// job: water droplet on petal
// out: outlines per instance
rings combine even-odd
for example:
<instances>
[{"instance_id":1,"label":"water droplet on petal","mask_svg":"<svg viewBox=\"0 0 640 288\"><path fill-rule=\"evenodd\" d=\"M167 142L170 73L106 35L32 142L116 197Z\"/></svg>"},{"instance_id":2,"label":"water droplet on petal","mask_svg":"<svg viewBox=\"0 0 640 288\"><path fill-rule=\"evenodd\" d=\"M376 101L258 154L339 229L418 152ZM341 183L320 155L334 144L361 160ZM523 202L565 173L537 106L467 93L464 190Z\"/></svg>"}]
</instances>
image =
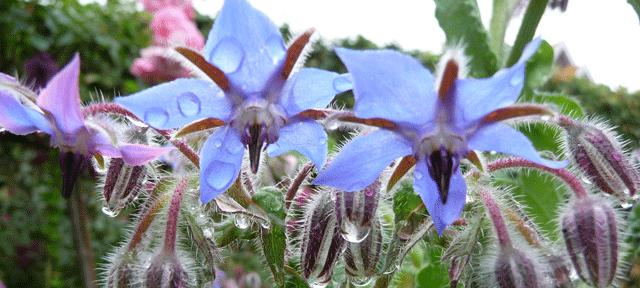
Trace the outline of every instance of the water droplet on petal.
<instances>
[{"instance_id":1,"label":"water droplet on petal","mask_svg":"<svg viewBox=\"0 0 640 288\"><path fill-rule=\"evenodd\" d=\"M323 137L321 137L318 141L319 144L321 145L325 145L327 143L327 139Z\"/></svg>"},{"instance_id":2,"label":"water droplet on petal","mask_svg":"<svg viewBox=\"0 0 640 288\"><path fill-rule=\"evenodd\" d=\"M154 107L147 110L144 115L144 121L150 125L156 127L156 128L161 127L167 123L169 119L169 115L167 111L161 108Z\"/></svg>"},{"instance_id":3,"label":"water droplet on petal","mask_svg":"<svg viewBox=\"0 0 640 288\"><path fill-rule=\"evenodd\" d=\"M178 107L181 114L187 117L190 117L199 114L201 109L201 103L198 97L194 93L190 92L185 92L178 96L177 100L178 102Z\"/></svg>"},{"instance_id":4,"label":"water droplet on petal","mask_svg":"<svg viewBox=\"0 0 640 288\"><path fill-rule=\"evenodd\" d=\"M230 74L236 72L240 67L243 61L245 56L242 47L239 42L235 39L230 37L225 38L221 39L211 52L210 57L212 63L219 68L224 72Z\"/></svg>"},{"instance_id":5,"label":"water droplet on petal","mask_svg":"<svg viewBox=\"0 0 640 288\"><path fill-rule=\"evenodd\" d=\"M419 180L423 178L423 174L422 173L418 171L414 171L414 175L415 179Z\"/></svg>"},{"instance_id":6,"label":"water droplet on petal","mask_svg":"<svg viewBox=\"0 0 640 288\"><path fill-rule=\"evenodd\" d=\"M360 243L364 241L368 236L371 229L370 227L364 226L359 227L359 225L356 225L347 219L343 219L340 229L341 236L345 240L352 243Z\"/></svg>"},{"instance_id":7,"label":"water droplet on petal","mask_svg":"<svg viewBox=\"0 0 640 288\"><path fill-rule=\"evenodd\" d=\"M266 40L265 44L267 51L268 55L274 64L278 63L282 59L283 59L286 52L286 47L285 49L284 43L280 35L272 35Z\"/></svg>"},{"instance_id":8,"label":"water droplet on petal","mask_svg":"<svg viewBox=\"0 0 640 288\"><path fill-rule=\"evenodd\" d=\"M206 181L209 186L217 190L220 190L230 185L234 181L237 174L236 167L232 164L219 161L213 161L203 173L205 173Z\"/></svg>"},{"instance_id":9,"label":"water droplet on petal","mask_svg":"<svg viewBox=\"0 0 640 288\"><path fill-rule=\"evenodd\" d=\"M105 206L105 207L102 208L102 212L109 217L113 218L117 216L119 213L119 211L114 211L110 209L111 208Z\"/></svg>"},{"instance_id":10,"label":"water droplet on petal","mask_svg":"<svg viewBox=\"0 0 640 288\"><path fill-rule=\"evenodd\" d=\"M352 84L351 80L349 76L339 76L334 79L333 84L334 89L338 92L343 92L352 88Z\"/></svg>"},{"instance_id":11,"label":"water droplet on petal","mask_svg":"<svg viewBox=\"0 0 640 288\"><path fill-rule=\"evenodd\" d=\"M339 127L339 122L336 120L329 120L325 122L325 126L327 129L332 131L338 129Z\"/></svg>"},{"instance_id":12,"label":"water droplet on petal","mask_svg":"<svg viewBox=\"0 0 640 288\"><path fill-rule=\"evenodd\" d=\"M213 143L214 145L214 147L219 148L222 146L222 141L219 139L215 139Z\"/></svg>"},{"instance_id":13,"label":"water droplet on petal","mask_svg":"<svg viewBox=\"0 0 640 288\"><path fill-rule=\"evenodd\" d=\"M517 86L521 84L522 84L524 77L524 73L516 73L510 80L510 84L513 86Z\"/></svg>"},{"instance_id":14,"label":"water droplet on petal","mask_svg":"<svg viewBox=\"0 0 640 288\"><path fill-rule=\"evenodd\" d=\"M236 227L243 230L248 228L249 226L249 221L248 221L246 216L241 214L236 214L235 216L234 223Z\"/></svg>"}]
</instances>

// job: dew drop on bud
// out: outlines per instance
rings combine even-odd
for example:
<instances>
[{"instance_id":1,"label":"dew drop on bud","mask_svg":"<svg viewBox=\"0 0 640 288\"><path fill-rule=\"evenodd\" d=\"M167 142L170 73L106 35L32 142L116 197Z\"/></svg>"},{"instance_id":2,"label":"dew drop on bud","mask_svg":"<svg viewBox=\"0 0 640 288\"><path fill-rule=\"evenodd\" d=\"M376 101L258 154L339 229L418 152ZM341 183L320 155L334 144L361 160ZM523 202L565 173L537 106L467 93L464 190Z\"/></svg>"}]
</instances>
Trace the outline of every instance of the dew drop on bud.
<instances>
[{"instance_id":1,"label":"dew drop on bud","mask_svg":"<svg viewBox=\"0 0 640 288\"><path fill-rule=\"evenodd\" d=\"M110 209L111 208L105 206L105 207L102 208L102 212L109 217L113 218L117 216L119 213L119 211L114 211Z\"/></svg>"},{"instance_id":2,"label":"dew drop on bud","mask_svg":"<svg viewBox=\"0 0 640 288\"><path fill-rule=\"evenodd\" d=\"M312 288L322 288L327 287L328 283L329 282L313 282L308 285Z\"/></svg>"},{"instance_id":3,"label":"dew drop on bud","mask_svg":"<svg viewBox=\"0 0 640 288\"><path fill-rule=\"evenodd\" d=\"M620 207L623 209L627 209L633 206L633 203L631 202L625 201L620 203Z\"/></svg>"},{"instance_id":4,"label":"dew drop on bud","mask_svg":"<svg viewBox=\"0 0 640 288\"><path fill-rule=\"evenodd\" d=\"M267 221L260 221L260 224L263 229L269 229L271 228L271 224Z\"/></svg>"},{"instance_id":5,"label":"dew drop on bud","mask_svg":"<svg viewBox=\"0 0 640 288\"><path fill-rule=\"evenodd\" d=\"M235 215L234 223L236 227L243 230L248 228L249 227L249 223L246 216L241 214L236 214L238 215Z\"/></svg>"},{"instance_id":6,"label":"dew drop on bud","mask_svg":"<svg viewBox=\"0 0 640 288\"><path fill-rule=\"evenodd\" d=\"M551 118L551 116L547 115L542 115L541 117L540 115L540 120L545 121L549 121Z\"/></svg>"},{"instance_id":7,"label":"dew drop on bud","mask_svg":"<svg viewBox=\"0 0 640 288\"><path fill-rule=\"evenodd\" d=\"M356 287L368 287L372 282L373 278L369 277L350 277L349 280L351 284Z\"/></svg>"},{"instance_id":8,"label":"dew drop on bud","mask_svg":"<svg viewBox=\"0 0 640 288\"><path fill-rule=\"evenodd\" d=\"M207 228L203 229L203 236L209 239L212 239L214 234L214 229L212 228Z\"/></svg>"},{"instance_id":9,"label":"dew drop on bud","mask_svg":"<svg viewBox=\"0 0 640 288\"><path fill-rule=\"evenodd\" d=\"M367 226L363 227L359 227L350 221L343 219L340 229L340 232L343 239L351 243L360 243L364 241L368 236L371 229Z\"/></svg>"}]
</instances>

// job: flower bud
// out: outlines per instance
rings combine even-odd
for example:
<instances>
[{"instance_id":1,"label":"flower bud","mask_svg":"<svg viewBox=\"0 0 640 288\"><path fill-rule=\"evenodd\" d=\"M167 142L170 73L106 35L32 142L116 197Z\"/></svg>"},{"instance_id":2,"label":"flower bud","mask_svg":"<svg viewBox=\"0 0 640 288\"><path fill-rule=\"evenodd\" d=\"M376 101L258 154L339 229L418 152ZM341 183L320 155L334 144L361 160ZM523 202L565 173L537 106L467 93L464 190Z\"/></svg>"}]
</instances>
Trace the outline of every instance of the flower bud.
<instances>
[{"instance_id":1,"label":"flower bud","mask_svg":"<svg viewBox=\"0 0 640 288\"><path fill-rule=\"evenodd\" d=\"M637 191L640 178L632 163L625 153L618 138L610 128L600 124L596 124L580 122L575 121L566 117L561 117L559 123L567 132L567 138L566 145L572 158L586 176L598 187L604 192L618 197L624 199L629 193L632 197Z\"/></svg>"},{"instance_id":2,"label":"flower bud","mask_svg":"<svg viewBox=\"0 0 640 288\"><path fill-rule=\"evenodd\" d=\"M344 257L345 263L345 269L348 275L356 279L369 279L377 274L377 264L381 261L382 251L382 232L380 224L377 219L373 219L373 222L369 236L359 243L347 243L347 246Z\"/></svg>"},{"instance_id":3,"label":"flower bud","mask_svg":"<svg viewBox=\"0 0 640 288\"><path fill-rule=\"evenodd\" d=\"M174 254L161 252L152 259L151 264L147 270L146 275L145 287L154 288L181 288L188 287L188 275L186 271L179 261L178 257Z\"/></svg>"},{"instance_id":4,"label":"flower bud","mask_svg":"<svg viewBox=\"0 0 640 288\"><path fill-rule=\"evenodd\" d=\"M145 166L134 166L127 164L120 158L112 158L110 162L105 178L102 194L104 198L105 204L103 211L108 212L112 215L116 216L118 212L129 204L137 197L142 189L147 173Z\"/></svg>"},{"instance_id":5,"label":"flower bud","mask_svg":"<svg viewBox=\"0 0 640 288\"><path fill-rule=\"evenodd\" d=\"M498 287L505 288L517 287L528 288L534 288L544 286L542 282L542 277L538 272L537 264L534 258L522 251L512 247L503 247L500 252L494 266L494 274Z\"/></svg>"},{"instance_id":6,"label":"flower bud","mask_svg":"<svg viewBox=\"0 0 640 288\"><path fill-rule=\"evenodd\" d=\"M380 181L376 181L361 191L355 192L336 192L336 215L340 229L341 236L347 241L353 243L359 243L365 240L370 233L372 224L375 220L379 197Z\"/></svg>"},{"instance_id":7,"label":"flower bud","mask_svg":"<svg viewBox=\"0 0 640 288\"><path fill-rule=\"evenodd\" d=\"M308 282L318 286L326 285L331 279L333 269L337 262L345 247L345 242L340 233L340 229L338 225L335 213L335 204L330 193L325 192L310 200L306 206L304 222L301 229L303 229L300 246L302 275Z\"/></svg>"},{"instance_id":8,"label":"flower bud","mask_svg":"<svg viewBox=\"0 0 640 288\"><path fill-rule=\"evenodd\" d=\"M578 274L584 281L598 287L606 287L612 282L615 276L618 259L618 235L615 212L605 201L588 197L581 199L575 200L564 214L562 218L562 231L567 251Z\"/></svg>"},{"instance_id":9,"label":"flower bud","mask_svg":"<svg viewBox=\"0 0 640 288\"><path fill-rule=\"evenodd\" d=\"M111 265L108 269L106 273L106 288L118 288L131 287L138 280L135 277L135 265L133 262L133 255L130 253L126 253L121 256L114 259Z\"/></svg>"}]
</instances>

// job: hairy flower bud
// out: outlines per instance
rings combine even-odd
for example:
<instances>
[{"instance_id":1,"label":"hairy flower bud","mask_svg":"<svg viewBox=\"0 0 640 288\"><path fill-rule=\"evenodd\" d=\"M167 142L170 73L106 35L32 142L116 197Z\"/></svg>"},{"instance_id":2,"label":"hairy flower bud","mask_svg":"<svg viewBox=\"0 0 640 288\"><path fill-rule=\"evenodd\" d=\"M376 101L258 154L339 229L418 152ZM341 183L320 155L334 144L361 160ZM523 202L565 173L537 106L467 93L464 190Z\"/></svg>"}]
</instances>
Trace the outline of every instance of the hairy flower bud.
<instances>
[{"instance_id":1,"label":"hairy flower bud","mask_svg":"<svg viewBox=\"0 0 640 288\"><path fill-rule=\"evenodd\" d=\"M353 281L367 282L371 277L377 274L377 268L378 264L381 260L382 253L382 232L380 224L378 220L374 218L369 236L359 243L347 243L347 246L344 257L345 263L345 269L348 275L351 276Z\"/></svg>"},{"instance_id":2,"label":"hairy flower bud","mask_svg":"<svg viewBox=\"0 0 640 288\"><path fill-rule=\"evenodd\" d=\"M133 257L132 253L126 253L116 258L112 262L106 273L106 288L120 288L131 287L138 280L135 277L135 265L133 262Z\"/></svg>"},{"instance_id":3,"label":"hairy flower bud","mask_svg":"<svg viewBox=\"0 0 640 288\"><path fill-rule=\"evenodd\" d=\"M146 272L146 276L145 287L154 288L181 288L188 287L188 275L186 271L175 254L165 253L161 252L152 259L151 264Z\"/></svg>"},{"instance_id":4,"label":"hairy flower bud","mask_svg":"<svg viewBox=\"0 0 640 288\"><path fill-rule=\"evenodd\" d=\"M318 195L305 206L305 214L302 237L300 245L301 261L301 267L303 276L308 282L318 286L325 285L330 281L334 267L345 248L345 242L340 233L340 229L335 214L335 204L331 194L326 192Z\"/></svg>"},{"instance_id":5,"label":"hairy flower bud","mask_svg":"<svg viewBox=\"0 0 640 288\"><path fill-rule=\"evenodd\" d=\"M637 192L640 178L632 163L625 153L622 145L613 131L609 127L596 123L588 123L575 121L566 117L561 117L559 123L567 132L567 138L566 145L572 158L586 176L598 187L604 192L618 197L622 199L626 198L628 193L633 196Z\"/></svg>"},{"instance_id":6,"label":"hairy flower bud","mask_svg":"<svg viewBox=\"0 0 640 288\"><path fill-rule=\"evenodd\" d=\"M567 250L573 264L579 276L585 281L598 287L606 287L614 280L618 259L618 235L615 212L604 200L586 197L573 202L562 217L562 230Z\"/></svg>"},{"instance_id":7,"label":"hairy flower bud","mask_svg":"<svg viewBox=\"0 0 640 288\"><path fill-rule=\"evenodd\" d=\"M522 251L512 247L503 247L500 252L494 266L494 274L498 287L505 288L517 287L530 288L542 287L542 279L538 272L537 264L534 258Z\"/></svg>"},{"instance_id":8,"label":"hairy flower bud","mask_svg":"<svg viewBox=\"0 0 640 288\"><path fill-rule=\"evenodd\" d=\"M121 158L113 158L110 162L105 178L102 194L104 198L105 204L103 211L108 214L115 216L122 209L132 202L138 195L142 189L147 172L145 166L134 166L126 164Z\"/></svg>"},{"instance_id":9,"label":"hairy flower bud","mask_svg":"<svg viewBox=\"0 0 640 288\"><path fill-rule=\"evenodd\" d=\"M370 233L375 218L379 199L380 181L376 181L361 191L355 192L336 192L336 215L340 229L340 233L345 240L352 243L359 243L365 240Z\"/></svg>"}]
</instances>

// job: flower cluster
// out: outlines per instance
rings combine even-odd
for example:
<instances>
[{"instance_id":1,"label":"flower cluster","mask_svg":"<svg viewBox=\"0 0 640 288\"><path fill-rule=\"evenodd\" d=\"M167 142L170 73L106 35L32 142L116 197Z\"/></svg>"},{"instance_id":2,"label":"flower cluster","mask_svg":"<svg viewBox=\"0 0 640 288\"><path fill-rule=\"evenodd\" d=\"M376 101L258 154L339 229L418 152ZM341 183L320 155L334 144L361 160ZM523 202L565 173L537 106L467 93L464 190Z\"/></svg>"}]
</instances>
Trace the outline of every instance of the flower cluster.
<instances>
[{"instance_id":1,"label":"flower cluster","mask_svg":"<svg viewBox=\"0 0 640 288\"><path fill-rule=\"evenodd\" d=\"M195 13L190 0L166 1L142 1L146 10L152 13L152 20L150 25L153 35L153 42L152 46L142 50L140 58L135 59L131 67L131 73L149 83L159 83L172 80L189 75L189 71L181 66L179 62L169 56L172 47L179 46L185 46L195 49L201 49L204 44L204 40L193 20Z\"/></svg>"},{"instance_id":2,"label":"flower cluster","mask_svg":"<svg viewBox=\"0 0 640 288\"><path fill-rule=\"evenodd\" d=\"M459 50L446 51L434 73L417 60L398 51L336 48L336 53L347 69L348 74L303 67L315 30L304 31L287 45L275 23L245 0L226 0L205 42L193 23L194 13L190 1L143 1L145 9L153 13L154 46L133 64L132 71L147 81L163 83L107 103L81 107L79 88L80 59L77 55L39 91L32 91L8 75L0 74L0 125L13 134L43 133L50 136L52 146L60 150L63 173L63 195L70 195L77 177L93 157L101 181L106 214L112 215L141 198L134 229L112 256L105 276L106 287L169 287L210 286L243 280L247 286L262 284L256 273L237 273L236 279L221 279L222 249L245 249L241 243L248 239L262 252L274 282L280 286L301 281L322 287L338 280L364 287L376 279L375 287L386 287L411 251L423 241L446 248L440 260L449 263L450 284L486 278L464 277L466 267L479 264L489 280L479 284L491 287L547 287L551 281L561 288L570 285L570 264L584 282L604 288L614 282L619 263L619 218L606 196L592 195L595 190L626 204L635 195L640 178L617 136L601 123L566 117L548 105L518 102L527 81L527 66L545 42L537 37L528 43L515 63L486 78L467 77L467 60ZM504 169L517 174L524 169L548 173L563 182L558 189L572 193L561 214L558 235L566 246L562 253L534 223L495 175L508 179L514 175L497 174ZM536 124L540 122L563 131L565 161L551 155L542 157L528 137L514 123ZM270 172L264 160L290 152L307 161L293 177L284 174L276 186L255 185ZM341 123L355 135L333 153L323 123ZM170 150L179 151L185 160L164 171L149 163ZM351 92L355 101L352 111L333 108L335 95ZM169 49L180 61L164 62ZM486 230L491 230L496 241L485 241ZM182 250L190 246L196 253ZM564 169L573 163L577 169ZM342 267L346 273L333 273Z\"/></svg>"}]
</instances>

